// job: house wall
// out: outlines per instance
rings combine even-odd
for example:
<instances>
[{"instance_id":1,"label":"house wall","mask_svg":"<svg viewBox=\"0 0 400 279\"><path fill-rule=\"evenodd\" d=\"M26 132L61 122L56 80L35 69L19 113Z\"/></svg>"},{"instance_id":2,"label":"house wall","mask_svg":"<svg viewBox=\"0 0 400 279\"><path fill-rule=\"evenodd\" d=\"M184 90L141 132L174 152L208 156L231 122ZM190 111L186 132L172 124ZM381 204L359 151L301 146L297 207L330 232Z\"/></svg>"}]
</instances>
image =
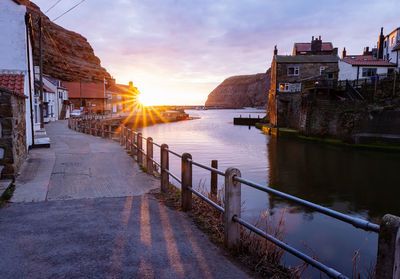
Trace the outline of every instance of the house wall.
<instances>
[{"instance_id":1,"label":"house wall","mask_svg":"<svg viewBox=\"0 0 400 279\"><path fill-rule=\"evenodd\" d=\"M88 103L90 102L90 110L95 111L102 111L104 103L104 99L98 98L82 98L83 106L85 107L85 111L89 109ZM73 109L79 109L81 106L81 99L79 98L70 98L69 100Z\"/></svg>"},{"instance_id":2,"label":"house wall","mask_svg":"<svg viewBox=\"0 0 400 279\"><path fill-rule=\"evenodd\" d=\"M339 61L339 80L355 80L357 79L357 67L342 61ZM375 68L377 69L377 73L378 75L387 74L389 68L392 68L390 67L384 67L368 66L362 67L364 66L360 66L359 69L359 76L358 78L361 79L366 78L362 76L363 68Z\"/></svg>"},{"instance_id":3,"label":"house wall","mask_svg":"<svg viewBox=\"0 0 400 279\"><path fill-rule=\"evenodd\" d=\"M23 97L19 97L8 92L2 91L0 88L0 178L15 178L19 169L26 157L27 153L26 130L25 112L27 99Z\"/></svg>"},{"instance_id":4,"label":"house wall","mask_svg":"<svg viewBox=\"0 0 400 279\"><path fill-rule=\"evenodd\" d=\"M25 16L26 10L26 6L22 5L18 5L14 2L10 0L2 0L0 3L0 28L1 32L0 37L0 69L3 73L18 74L25 74L25 95L30 98L29 86L28 67L27 43L30 51L31 77L31 87L33 91L33 58L30 40L27 41L26 36ZM25 103L26 107L25 109L26 129L25 136L26 134L27 148L33 143L32 137L30 100L28 99Z\"/></svg>"},{"instance_id":5,"label":"house wall","mask_svg":"<svg viewBox=\"0 0 400 279\"><path fill-rule=\"evenodd\" d=\"M400 42L400 33L398 28L397 30L396 30L387 36L385 38L385 43L386 47L384 47L384 59L389 61L393 63L397 63L397 52L392 52L392 50L397 43Z\"/></svg>"},{"instance_id":6,"label":"house wall","mask_svg":"<svg viewBox=\"0 0 400 279\"><path fill-rule=\"evenodd\" d=\"M276 106L271 111L270 116L270 123L279 127L286 127L296 129L298 129L300 124L301 89L296 92L280 92L279 87L280 83L302 84L301 80L307 78L320 76L320 67L325 67L325 70L333 72L338 71L338 63L310 63L296 64L276 63L276 81L274 86L275 90L275 101L273 105ZM299 76L288 76L288 68L292 66L299 66ZM272 119L275 122L271 122Z\"/></svg>"}]
</instances>

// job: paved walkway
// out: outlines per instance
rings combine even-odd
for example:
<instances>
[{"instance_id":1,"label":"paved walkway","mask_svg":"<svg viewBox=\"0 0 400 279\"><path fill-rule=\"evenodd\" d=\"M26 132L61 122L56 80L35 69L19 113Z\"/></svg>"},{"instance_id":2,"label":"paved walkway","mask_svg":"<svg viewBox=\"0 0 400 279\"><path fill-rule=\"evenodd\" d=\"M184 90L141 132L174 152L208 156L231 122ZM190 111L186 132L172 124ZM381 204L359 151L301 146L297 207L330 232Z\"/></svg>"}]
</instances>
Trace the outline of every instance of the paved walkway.
<instances>
[{"instance_id":1,"label":"paved walkway","mask_svg":"<svg viewBox=\"0 0 400 279\"><path fill-rule=\"evenodd\" d=\"M45 126L53 144L50 149L33 149L16 182L16 190L11 204L0 210L0 262L1 278L249 278L249 276L233 264L224 256L222 251L210 242L207 237L194 226L190 218L181 212L170 210L146 192L160 185L158 181L139 171L137 166L133 161L117 143L68 130L64 120Z\"/></svg>"}]
</instances>

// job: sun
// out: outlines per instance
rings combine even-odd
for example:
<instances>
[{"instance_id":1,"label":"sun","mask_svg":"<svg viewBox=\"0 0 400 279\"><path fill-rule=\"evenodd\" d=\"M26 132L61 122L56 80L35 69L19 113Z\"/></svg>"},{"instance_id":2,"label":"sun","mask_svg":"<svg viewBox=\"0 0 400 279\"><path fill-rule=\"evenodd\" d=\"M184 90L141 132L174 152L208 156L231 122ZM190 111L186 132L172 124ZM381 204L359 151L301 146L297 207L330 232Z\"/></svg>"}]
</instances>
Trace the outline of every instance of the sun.
<instances>
[{"instance_id":1,"label":"sun","mask_svg":"<svg viewBox=\"0 0 400 279\"><path fill-rule=\"evenodd\" d=\"M145 106L149 106L153 104L154 104L154 98L149 94L140 93L137 97L140 104L144 105Z\"/></svg>"}]
</instances>

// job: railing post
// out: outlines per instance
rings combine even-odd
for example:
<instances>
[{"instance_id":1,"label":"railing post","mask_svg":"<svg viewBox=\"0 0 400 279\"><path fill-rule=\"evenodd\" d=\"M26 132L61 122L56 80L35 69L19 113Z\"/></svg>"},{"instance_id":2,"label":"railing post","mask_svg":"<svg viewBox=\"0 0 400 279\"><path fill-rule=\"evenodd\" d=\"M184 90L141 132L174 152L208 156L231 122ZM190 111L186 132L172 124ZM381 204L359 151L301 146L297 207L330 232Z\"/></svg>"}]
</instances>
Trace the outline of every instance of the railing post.
<instances>
[{"instance_id":1,"label":"railing post","mask_svg":"<svg viewBox=\"0 0 400 279\"><path fill-rule=\"evenodd\" d=\"M239 244L240 240L240 224L233 221L234 216L240 217L241 213L241 183L233 180L234 177L241 177L241 171L235 168L228 168L225 173L225 198L224 205L225 203L224 224L224 242L225 246L231 249L237 248Z\"/></svg>"},{"instance_id":2,"label":"railing post","mask_svg":"<svg viewBox=\"0 0 400 279\"><path fill-rule=\"evenodd\" d=\"M109 127L109 139L113 140L112 139L112 126L110 123L108 129Z\"/></svg>"},{"instance_id":3,"label":"railing post","mask_svg":"<svg viewBox=\"0 0 400 279\"><path fill-rule=\"evenodd\" d=\"M218 178L218 174L216 172L212 171L211 174L211 196L215 198L217 197ZM218 169L218 161L216 160L212 160L211 163L211 167L217 169Z\"/></svg>"},{"instance_id":4,"label":"railing post","mask_svg":"<svg viewBox=\"0 0 400 279\"><path fill-rule=\"evenodd\" d=\"M143 161L142 146L142 135L143 134L139 133L137 135L137 161L139 165L143 165Z\"/></svg>"},{"instance_id":5,"label":"railing post","mask_svg":"<svg viewBox=\"0 0 400 279\"><path fill-rule=\"evenodd\" d=\"M125 138L124 136L125 149L128 149L128 143L129 133L129 129L126 127L125 126L124 132Z\"/></svg>"},{"instance_id":6,"label":"railing post","mask_svg":"<svg viewBox=\"0 0 400 279\"><path fill-rule=\"evenodd\" d=\"M192 193L188 188L188 187L192 187L192 163L187 160L192 158L191 154L187 153L182 154L181 167L181 200L182 210L184 211L188 211L192 209Z\"/></svg>"},{"instance_id":7,"label":"railing post","mask_svg":"<svg viewBox=\"0 0 400 279\"><path fill-rule=\"evenodd\" d=\"M166 192L168 191L169 185L169 174L165 171L168 170L169 170L169 160L168 145L166 144L162 144L160 153L161 152L160 156L161 164L161 191L165 193Z\"/></svg>"},{"instance_id":8,"label":"railing post","mask_svg":"<svg viewBox=\"0 0 400 279\"><path fill-rule=\"evenodd\" d=\"M378 242L378 248L376 268L376 279L396 279L400 278L400 217L394 216L387 213L383 218L380 227Z\"/></svg>"},{"instance_id":9,"label":"railing post","mask_svg":"<svg viewBox=\"0 0 400 279\"><path fill-rule=\"evenodd\" d=\"M120 145L123 145L123 132L124 128L122 125L120 128Z\"/></svg>"},{"instance_id":10,"label":"railing post","mask_svg":"<svg viewBox=\"0 0 400 279\"><path fill-rule=\"evenodd\" d=\"M134 134L135 134L133 130L131 130L130 139L130 149L131 155L134 155L135 151L134 145L135 143L135 139Z\"/></svg>"},{"instance_id":11,"label":"railing post","mask_svg":"<svg viewBox=\"0 0 400 279\"><path fill-rule=\"evenodd\" d=\"M102 138L105 138L105 127L104 122L101 122L101 134Z\"/></svg>"},{"instance_id":12,"label":"railing post","mask_svg":"<svg viewBox=\"0 0 400 279\"><path fill-rule=\"evenodd\" d=\"M153 139L150 137L148 137L146 141L146 157L147 173L152 175L153 173L153 163L151 159L153 159Z\"/></svg>"}]
</instances>

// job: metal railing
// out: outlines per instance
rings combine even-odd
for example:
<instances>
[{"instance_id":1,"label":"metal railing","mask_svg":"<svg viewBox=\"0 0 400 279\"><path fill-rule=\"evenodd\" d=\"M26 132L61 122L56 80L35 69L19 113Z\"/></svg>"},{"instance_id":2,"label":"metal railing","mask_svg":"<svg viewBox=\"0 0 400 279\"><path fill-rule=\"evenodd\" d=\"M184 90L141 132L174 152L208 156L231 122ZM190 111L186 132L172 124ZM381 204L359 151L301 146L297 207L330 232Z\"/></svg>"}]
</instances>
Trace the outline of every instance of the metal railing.
<instances>
[{"instance_id":1,"label":"metal railing","mask_svg":"<svg viewBox=\"0 0 400 279\"><path fill-rule=\"evenodd\" d=\"M377 259L376 278L397 278L398 272L400 249L397 239L397 232L400 236L400 218L392 215L384 215L381 226L363 219L347 215L325 207L279 191L264 185L242 178L239 169L229 168L224 172L218 169L215 160L211 167L194 161L189 153L179 154L169 149L168 144L156 144L151 137L144 137L140 133L121 125L118 132L112 132L119 135L120 143L134 154L138 163L143 166L144 159L147 173L153 174L154 164L160 167L161 191L166 192L169 187L169 176L181 184L181 203L183 212L192 209L192 193L212 206L224 215L224 243L229 248L234 248L238 246L240 241L240 225L248 229L309 264L333 278L349 278L336 270L318 261L258 228L241 218L241 183L272 195L277 196L297 204L301 205L359 228L379 234L378 252ZM224 208L212 200L193 188L192 177L192 165L210 171L212 176L211 183L211 195L216 197L217 181L216 176L219 175L225 178ZM181 159L181 179L169 170L169 153ZM92 124L87 125L80 119L71 119L68 124L71 129L82 131L81 126L92 134ZM156 162L153 156L153 145L160 147L160 162ZM99 134L104 135L106 131L111 134L111 128L106 129L106 125L100 125L102 130ZM142 148L144 139L146 143L146 151ZM395 228L393 230L393 223L390 218L394 218ZM79 126L74 122L79 121ZM393 247L388 250L388 245Z\"/></svg>"}]
</instances>

